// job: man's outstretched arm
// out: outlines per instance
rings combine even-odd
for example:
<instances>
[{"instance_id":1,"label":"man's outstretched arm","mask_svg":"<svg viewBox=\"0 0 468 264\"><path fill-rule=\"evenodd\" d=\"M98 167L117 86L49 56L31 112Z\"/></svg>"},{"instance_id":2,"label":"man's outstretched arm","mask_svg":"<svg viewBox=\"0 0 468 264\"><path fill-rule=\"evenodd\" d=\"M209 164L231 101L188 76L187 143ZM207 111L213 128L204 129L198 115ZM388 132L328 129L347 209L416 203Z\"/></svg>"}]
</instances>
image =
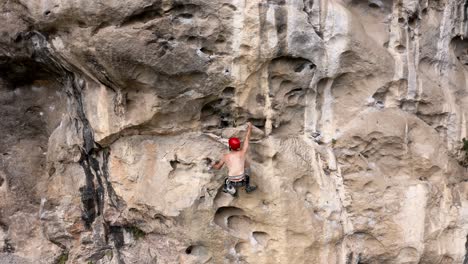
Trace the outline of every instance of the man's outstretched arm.
<instances>
[{"instance_id":1,"label":"man's outstretched arm","mask_svg":"<svg viewBox=\"0 0 468 264\"><path fill-rule=\"evenodd\" d=\"M224 159L224 157L222 158L218 161L216 161L214 165L212 167L217 170L221 169L225 162Z\"/></svg>"},{"instance_id":2,"label":"man's outstretched arm","mask_svg":"<svg viewBox=\"0 0 468 264\"><path fill-rule=\"evenodd\" d=\"M249 145L249 142L252 128L252 124L249 122L248 121L247 126L248 126L246 135L244 141L243 147L242 148L242 152L246 153L248 149Z\"/></svg>"}]
</instances>

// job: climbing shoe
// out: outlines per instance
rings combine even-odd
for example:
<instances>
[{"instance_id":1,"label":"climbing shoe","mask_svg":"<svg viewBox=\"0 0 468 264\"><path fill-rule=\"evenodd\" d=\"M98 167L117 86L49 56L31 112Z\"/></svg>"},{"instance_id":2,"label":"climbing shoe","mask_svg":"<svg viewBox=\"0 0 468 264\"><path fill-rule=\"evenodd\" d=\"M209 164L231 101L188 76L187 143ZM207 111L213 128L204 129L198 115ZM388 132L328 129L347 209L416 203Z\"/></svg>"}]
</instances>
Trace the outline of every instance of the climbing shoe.
<instances>
[{"instance_id":1,"label":"climbing shoe","mask_svg":"<svg viewBox=\"0 0 468 264\"><path fill-rule=\"evenodd\" d=\"M227 185L226 188L223 188L223 192L228 193L234 196L236 193L236 191L235 187L231 185Z\"/></svg>"},{"instance_id":2,"label":"climbing shoe","mask_svg":"<svg viewBox=\"0 0 468 264\"><path fill-rule=\"evenodd\" d=\"M246 193L250 193L256 190L258 188L255 186L248 186L245 188L246 192Z\"/></svg>"}]
</instances>

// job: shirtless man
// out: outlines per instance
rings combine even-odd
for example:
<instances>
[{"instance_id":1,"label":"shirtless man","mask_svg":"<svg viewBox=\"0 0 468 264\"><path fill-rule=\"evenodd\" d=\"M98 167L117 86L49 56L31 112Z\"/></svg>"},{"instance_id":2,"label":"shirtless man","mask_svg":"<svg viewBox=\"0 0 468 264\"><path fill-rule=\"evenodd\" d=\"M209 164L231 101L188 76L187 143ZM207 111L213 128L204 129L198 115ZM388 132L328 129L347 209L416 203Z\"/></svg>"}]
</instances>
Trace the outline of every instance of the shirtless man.
<instances>
[{"instance_id":1,"label":"shirtless man","mask_svg":"<svg viewBox=\"0 0 468 264\"><path fill-rule=\"evenodd\" d=\"M225 163L228 168L228 177L226 178L223 190L224 192L228 192L232 195L236 194L236 187L244 186L247 193L253 192L257 187L249 185L250 181L250 167L246 161L247 151L249 146L249 142L252 128L252 124L250 122L246 124L248 125L247 131L242 148L241 147L241 143L239 139L234 137L229 139L229 145L230 153L225 154L222 158L213 165L213 169L221 169Z\"/></svg>"}]
</instances>

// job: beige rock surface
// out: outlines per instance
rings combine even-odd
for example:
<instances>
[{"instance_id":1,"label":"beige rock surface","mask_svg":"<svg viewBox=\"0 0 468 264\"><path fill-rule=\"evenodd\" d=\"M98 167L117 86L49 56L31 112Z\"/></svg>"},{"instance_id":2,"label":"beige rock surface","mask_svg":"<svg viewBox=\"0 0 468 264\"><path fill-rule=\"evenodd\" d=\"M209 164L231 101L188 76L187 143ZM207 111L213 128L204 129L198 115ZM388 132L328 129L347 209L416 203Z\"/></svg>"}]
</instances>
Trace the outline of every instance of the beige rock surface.
<instances>
[{"instance_id":1,"label":"beige rock surface","mask_svg":"<svg viewBox=\"0 0 468 264\"><path fill-rule=\"evenodd\" d=\"M162 263L338 264L387 263L468 263L468 158L463 141L467 136L467 108L468 52L467 31L468 5L464 1L392 0L246 0L148 0L118 1L8 0L0 2L0 133L0 263L93 263L97 264ZM227 151L227 138L244 135L247 120L255 125L249 154L253 172L252 180L259 190L234 198L220 191L225 171L212 171L208 164Z\"/></svg>"}]
</instances>

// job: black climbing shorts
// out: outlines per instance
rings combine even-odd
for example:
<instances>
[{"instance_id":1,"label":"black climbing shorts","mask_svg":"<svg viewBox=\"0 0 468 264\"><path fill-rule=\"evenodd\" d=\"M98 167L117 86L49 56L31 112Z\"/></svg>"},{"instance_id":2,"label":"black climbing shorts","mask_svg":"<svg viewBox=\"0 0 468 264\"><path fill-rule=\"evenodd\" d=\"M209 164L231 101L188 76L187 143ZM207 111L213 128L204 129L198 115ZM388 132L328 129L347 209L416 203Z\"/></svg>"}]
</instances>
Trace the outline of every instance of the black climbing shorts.
<instances>
[{"instance_id":1,"label":"black climbing shorts","mask_svg":"<svg viewBox=\"0 0 468 264\"><path fill-rule=\"evenodd\" d=\"M245 179L241 181L231 181L227 180L227 182L229 182L228 184L232 185L234 187L241 187L246 185L246 179ZM248 177L247 175L246 177Z\"/></svg>"}]
</instances>

